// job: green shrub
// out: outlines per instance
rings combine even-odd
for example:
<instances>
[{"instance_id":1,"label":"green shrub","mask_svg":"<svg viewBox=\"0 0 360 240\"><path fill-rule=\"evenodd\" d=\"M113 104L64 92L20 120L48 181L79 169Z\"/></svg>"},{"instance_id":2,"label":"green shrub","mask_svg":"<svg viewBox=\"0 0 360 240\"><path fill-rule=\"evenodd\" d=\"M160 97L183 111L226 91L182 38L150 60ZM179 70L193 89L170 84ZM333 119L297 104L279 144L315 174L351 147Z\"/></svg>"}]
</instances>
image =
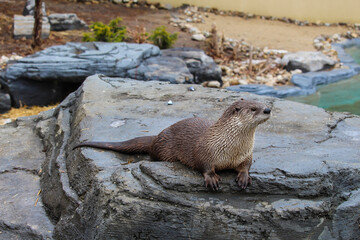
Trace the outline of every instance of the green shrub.
<instances>
[{"instance_id":1,"label":"green shrub","mask_svg":"<svg viewBox=\"0 0 360 240\"><path fill-rule=\"evenodd\" d=\"M178 37L178 35L177 33L171 34L168 32L166 30L165 26L159 26L153 31L149 38L149 40L153 42L153 44L158 46L160 49L164 49L169 48L174 44Z\"/></svg>"},{"instance_id":2,"label":"green shrub","mask_svg":"<svg viewBox=\"0 0 360 240\"><path fill-rule=\"evenodd\" d=\"M93 30L93 34L85 33L83 35L83 41L86 42L98 41L107 42L121 42L125 40L127 31L125 26L121 26L120 24L122 20L122 18L116 18L116 19L109 21L111 22L107 25L101 22L96 22L89 26Z\"/></svg>"}]
</instances>

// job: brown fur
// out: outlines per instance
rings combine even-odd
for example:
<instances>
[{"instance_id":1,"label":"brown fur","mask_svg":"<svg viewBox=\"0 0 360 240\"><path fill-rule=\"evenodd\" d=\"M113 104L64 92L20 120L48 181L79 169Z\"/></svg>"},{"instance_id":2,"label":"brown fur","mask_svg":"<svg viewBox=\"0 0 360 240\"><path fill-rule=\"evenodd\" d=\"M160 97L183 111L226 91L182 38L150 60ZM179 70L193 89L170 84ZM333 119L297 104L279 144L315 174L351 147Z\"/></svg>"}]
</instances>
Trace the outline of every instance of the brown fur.
<instances>
[{"instance_id":1,"label":"brown fur","mask_svg":"<svg viewBox=\"0 0 360 240\"><path fill-rule=\"evenodd\" d=\"M251 182L249 171L252 161L252 154L254 143L255 130L258 125L266 121L270 116L270 109L264 104L257 102L243 99L232 104L222 115L217 122L213 123L208 120L200 118L191 118L180 121L163 130L161 133L156 136L139 137L123 142L85 142L78 145L74 148L86 146L117 151L130 154L139 153L148 153L153 159L162 161L175 162L179 161L185 165L199 171L203 174L206 186L210 186L214 190L218 190L220 178L215 172L216 170L233 169L237 171L238 175L236 180L241 188L246 188Z\"/></svg>"}]
</instances>

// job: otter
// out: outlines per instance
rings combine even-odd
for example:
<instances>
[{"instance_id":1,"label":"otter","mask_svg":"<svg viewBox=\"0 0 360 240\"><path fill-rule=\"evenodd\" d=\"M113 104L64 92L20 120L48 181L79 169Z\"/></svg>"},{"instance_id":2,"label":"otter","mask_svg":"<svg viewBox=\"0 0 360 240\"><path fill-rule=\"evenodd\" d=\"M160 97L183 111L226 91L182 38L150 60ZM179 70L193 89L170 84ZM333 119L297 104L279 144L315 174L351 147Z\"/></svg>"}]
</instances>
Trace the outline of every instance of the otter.
<instances>
[{"instance_id":1,"label":"otter","mask_svg":"<svg viewBox=\"0 0 360 240\"><path fill-rule=\"evenodd\" d=\"M255 101L242 99L235 102L229 107L225 111L219 119L214 123L206 119L195 117L182 120L165 129L156 136L152 136L138 137L127 141L119 142L83 142L73 148L84 147L91 147L116 151L122 153L130 154L143 153L149 154L153 160L157 160L171 162L180 162L189 167L202 173L206 188L211 187L212 191L217 191L219 187L220 176L214 171L218 170L233 169L238 172L236 180L240 188L245 189L251 182L251 178L249 174L249 170L251 166L255 132L256 127L269 119L271 111L265 104Z\"/></svg>"}]
</instances>

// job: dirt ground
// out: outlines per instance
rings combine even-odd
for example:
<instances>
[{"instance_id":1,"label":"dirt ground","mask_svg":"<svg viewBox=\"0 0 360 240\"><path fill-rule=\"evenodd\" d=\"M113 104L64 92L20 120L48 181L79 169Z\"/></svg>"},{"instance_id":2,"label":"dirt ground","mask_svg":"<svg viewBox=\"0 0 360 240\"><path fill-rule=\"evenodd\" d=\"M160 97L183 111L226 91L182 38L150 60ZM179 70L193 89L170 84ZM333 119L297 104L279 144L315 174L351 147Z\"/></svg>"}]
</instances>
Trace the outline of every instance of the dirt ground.
<instances>
[{"instance_id":1,"label":"dirt ground","mask_svg":"<svg viewBox=\"0 0 360 240\"><path fill-rule=\"evenodd\" d=\"M210 31L211 24L215 22L220 33L223 32L226 37L237 39L241 39L257 47L266 47L277 49L284 49L289 51L308 50L314 50L312 43L314 38L322 34L330 34L346 32L346 27L334 27L302 26L275 21L256 19L250 19L246 20L242 18L209 14L205 24L192 24L202 30ZM127 8L121 5L117 5L108 2L96 4L89 4L69 2L64 0L43 0L46 5L46 10L48 14L55 13L75 13L88 24L97 21L101 21L107 23L112 19L122 16L124 25L131 29L137 25L144 26L147 31L152 31L156 26L165 25L170 32L179 32L179 38L174 47L181 46L204 48L204 44L190 40L190 34L182 32L176 27L169 25L170 14L181 15L180 11L175 10L171 11L145 8ZM27 55L33 53L32 49L30 48L31 40L21 39L15 41L12 37L13 14L21 14L26 0L0 0L0 56L15 53L22 55ZM83 31L67 31L65 32L51 32L50 38L43 41L43 48L54 45L63 44L69 41L81 41Z\"/></svg>"},{"instance_id":2,"label":"dirt ground","mask_svg":"<svg viewBox=\"0 0 360 240\"><path fill-rule=\"evenodd\" d=\"M346 32L348 28L341 26L334 27L318 26L299 26L294 24L277 21L266 20L251 18L253 19L246 19L238 17L228 16L221 16L212 14L208 14L205 24L194 24L200 31L209 31L209 30L214 22L220 34L223 32L226 37L237 39L242 39L252 45L261 48L267 47L271 49L277 49L286 50L292 52L304 50L310 51L314 51L313 42L314 38L322 34L329 35Z\"/></svg>"}]
</instances>

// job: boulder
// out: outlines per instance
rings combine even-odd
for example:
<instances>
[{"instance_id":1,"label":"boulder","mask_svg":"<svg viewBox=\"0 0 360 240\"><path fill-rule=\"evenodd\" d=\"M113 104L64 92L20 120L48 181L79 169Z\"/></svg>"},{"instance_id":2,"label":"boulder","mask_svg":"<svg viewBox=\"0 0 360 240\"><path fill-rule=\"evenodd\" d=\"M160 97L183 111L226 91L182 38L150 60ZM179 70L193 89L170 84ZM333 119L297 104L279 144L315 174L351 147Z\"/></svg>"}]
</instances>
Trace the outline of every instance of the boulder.
<instances>
[{"instance_id":1,"label":"boulder","mask_svg":"<svg viewBox=\"0 0 360 240\"><path fill-rule=\"evenodd\" d=\"M153 81L145 82L96 75L88 78L79 90L69 96L51 114L37 116L35 130L45 146L34 146L33 151L40 148L47 150L41 178L42 199L55 224L53 237L57 239L148 239L310 239L360 239L360 230L355 223L359 221L358 210L360 206L360 176L359 171L360 117L343 113L331 113L316 107L278 99L198 86L196 91L188 91L186 86ZM239 98L254 99L267 103L272 109L272 118L257 129L254 151L254 161L251 169L252 185L245 190L240 190L234 181L236 172L224 171L218 173L222 178L220 191L214 193L205 188L201 174L178 163L150 161L147 155L129 155L89 148L72 149L77 143L85 141L121 141L135 137L158 134L164 128L184 118L196 116L216 120L228 106ZM172 99L173 105L166 104Z\"/></svg>"},{"instance_id":2,"label":"boulder","mask_svg":"<svg viewBox=\"0 0 360 240\"><path fill-rule=\"evenodd\" d=\"M159 56L157 57L153 57L146 60L142 62L140 66L134 69L128 71L128 75L130 78L143 80L146 81L152 80L165 81L172 83L193 83L193 76L182 59L175 57L169 57Z\"/></svg>"},{"instance_id":3,"label":"boulder","mask_svg":"<svg viewBox=\"0 0 360 240\"><path fill-rule=\"evenodd\" d=\"M203 83L201 82L216 80L222 83L221 72L221 68L216 64L212 58L205 54L203 50L192 48L188 48L182 47L184 48L173 48L160 51L162 52L162 56L177 57L183 59L189 69L191 73L194 77L194 82L197 83Z\"/></svg>"},{"instance_id":4,"label":"boulder","mask_svg":"<svg viewBox=\"0 0 360 240\"><path fill-rule=\"evenodd\" d=\"M20 60L6 69L5 78L9 80L26 79L41 81L52 81L54 80L76 82L82 82L87 77L95 73L99 73L111 76L126 77L128 70L135 68L144 60L150 57L159 55L160 51L158 47L148 44L109 43L97 42L89 43L67 43L66 45L54 46L41 51Z\"/></svg>"},{"instance_id":5,"label":"boulder","mask_svg":"<svg viewBox=\"0 0 360 240\"><path fill-rule=\"evenodd\" d=\"M191 37L192 40L199 41L205 41L206 37L202 34L201 33L199 34L193 34Z\"/></svg>"},{"instance_id":6,"label":"boulder","mask_svg":"<svg viewBox=\"0 0 360 240\"><path fill-rule=\"evenodd\" d=\"M19 15L14 15L14 27L13 35L14 39L18 39L23 37L28 38L32 38L32 34L34 25L34 17L30 15L25 16ZM42 20L42 27L41 36L43 39L48 38L48 37L50 33L50 25L47 17L43 17Z\"/></svg>"},{"instance_id":7,"label":"boulder","mask_svg":"<svg viewBox=\"0 0 360 240\"><path fill-rule=\"evenodd\" d=\"M52 239L54 226L47 216L42 200L39 194L41 190L40 181L41 166L45 158L44 149L40 139L34 131L36 121L32 118L24 118L18 120L13 124L8 124L0 127L0 190L1 188L0 201L1 205L0 212L0 239L27 239L31 240L40 239Z\"/></svg>"},{"instance_id":8,"label":"boulder","mask_svg":"<svg viewBox=\"0 0 360 240\"><path fill-rule=\"evenodd\" d=\"M281 64L284 65L287 71L291 71L297 69L303 70L301 71L303 72L314 72L329 69L333 67L336 63L337 62L333 59L320 52L302 51L294 53L289 53L284 55L281 61Z\"/></svg>"},{"instance_id":9,"label":"boulder","mask_svg":"<svg viewBox=\"0 0 360 240\"><path fill-rule=\"evenodd\" d=\"M5 92L0 90L0 114L3 113L4 113L10 110L11 108L11 99L9 94Z\"/></svg>"},{"instance_id":10,"label":"boulder","mask_svg":"<svg viewBox=\"0 0 360 240\"><path fill-rule=\"evenodd\" d=\"M68 89L72 90L82 83L86 77L96 73L116 77L129 77L134 79L146 81L151 80L168 81L172 83L199 83L205 81L213 80L221 82L221 70L210 57L200 50L183 48L184 49L165 50L161 52L157 46L147 44L112 43L96 42L89 43L68 43L65 45L51 47L21 59L14 63L8 66L4 74L5 80L10 87L10 94L17 106L19 102L25 103L29 106L38 103L35 105L46 105L60 99L68 93ZM42 98L45 102L40 102Z\"/></svg>"},{"instance_id":11,"label":"boulder","mask_svg":"<svg viewBox=\"0 0 360 240\"><path fill-rule=\"evenodd\" d=\"M63 14L59 13L53 13L55 14L50 14L48 17L51 27L51 31L64 31L69 30L84 29L88 29L88 27L86 23L82 20L78 18L76 14L72 13L67 13Z\"/></svg>"},{"instance_id":12,"label":"boulder","mask_svg":"<svg viewBox=\"0 0 360 240\"><path fill-rule=\"evenodd\" d=\"M29 15L34 16L35 12L35 0L27 0L23 10L23 16L27 16ZM47 16L45 7L45 3L43 0L42 5L42 9L41 7L42 13L43 16Z\"/></svg>"}]
</instances>

